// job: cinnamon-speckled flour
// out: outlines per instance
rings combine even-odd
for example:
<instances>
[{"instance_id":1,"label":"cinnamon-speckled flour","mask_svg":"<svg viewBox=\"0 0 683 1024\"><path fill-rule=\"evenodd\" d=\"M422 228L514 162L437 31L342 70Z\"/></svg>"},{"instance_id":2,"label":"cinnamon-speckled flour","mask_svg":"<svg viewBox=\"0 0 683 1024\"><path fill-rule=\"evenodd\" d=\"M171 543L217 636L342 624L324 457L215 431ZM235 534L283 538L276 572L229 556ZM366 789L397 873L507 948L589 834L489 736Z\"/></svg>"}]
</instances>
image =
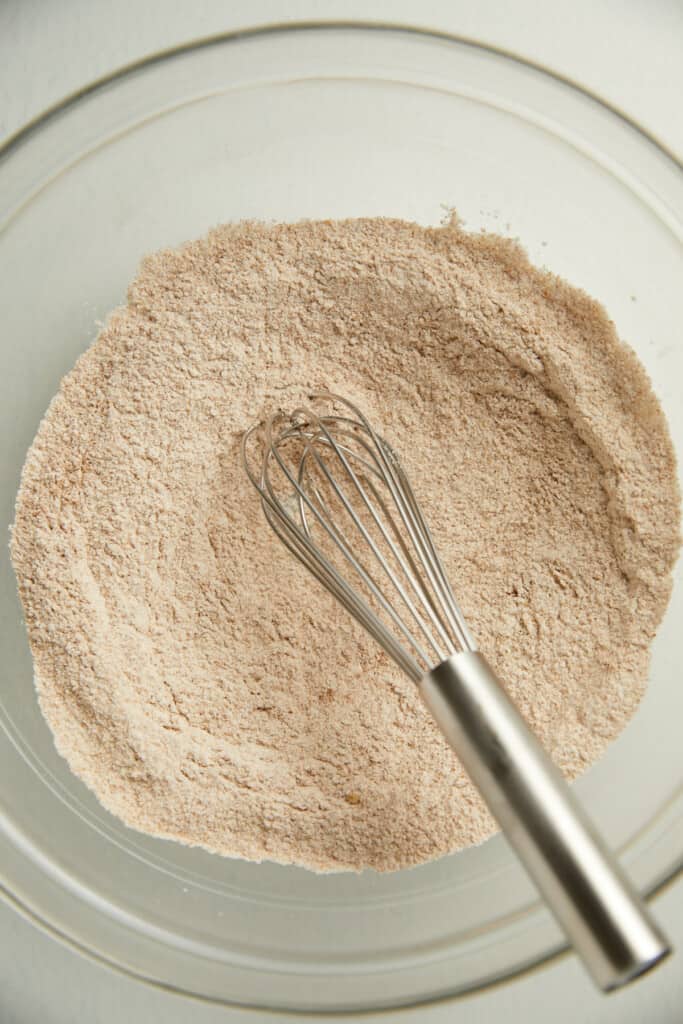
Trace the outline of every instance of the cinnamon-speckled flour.
<instances>
[{"instance_id":1,"label":"cinnamon-speckled flour","mask_svg":"<svg viewBox=\"0 0 683 1024\"><path fill-rule=\"evenodd\" d=\"M293 862L317 869L402 868L480 841L494 832L494 823L408 681L285 551L267 527L239 460L240 433L268 408L296 403L311 387L328 387L357 402L402 455L471 628L540 738L570 778L596 759L634 713L647 679L650 642L666 606L678 540L678 500L672 449L662 412L636 356L618 340L604 310L580 291L530 266L521 249L498 237L466 234L454 223L439 229L377 219L270 226L249 223L222 227L200 241L146 259L127 299L63 382L26 460L11 549L29 632L40 702L61 753L110 810L135 828L238 857Z\"/></svg>"}]
</instances>

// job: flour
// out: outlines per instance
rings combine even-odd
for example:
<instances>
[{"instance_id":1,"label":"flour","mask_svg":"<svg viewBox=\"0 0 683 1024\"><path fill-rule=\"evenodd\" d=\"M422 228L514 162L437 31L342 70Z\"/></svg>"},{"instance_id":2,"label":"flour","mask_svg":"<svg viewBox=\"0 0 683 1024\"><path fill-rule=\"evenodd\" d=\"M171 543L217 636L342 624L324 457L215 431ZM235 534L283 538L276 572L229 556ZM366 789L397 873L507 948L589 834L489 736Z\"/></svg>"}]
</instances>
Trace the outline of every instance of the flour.
<instances>
[{"instance_id":1,"label":"flour","mask_svg":"<svg viewBox=\"0 0 683 1024\"><path fill-rule=\"evenodd\" d=\"M18 497L12 551L33 654L39 701L62 755L108 809L135 828L232 856L297 863L319 870L404 867L483 841L496 827L408 680L287 554L267 526L238 459L241 431L266 410L299 402L311 388L328 388L356 401L402 456L471 629L541 740L570 779L596 759L634 713L647 681L650 644L667 602L678 541L679 511L673 452L663 415L634 353L618 341L604 310L584 294L531 267L521 249L501 238L380 219L270 226L248 223L219 228L203 240L146 258L128 297L61 385L28 455Z\"/></svg>"}]
</instances>

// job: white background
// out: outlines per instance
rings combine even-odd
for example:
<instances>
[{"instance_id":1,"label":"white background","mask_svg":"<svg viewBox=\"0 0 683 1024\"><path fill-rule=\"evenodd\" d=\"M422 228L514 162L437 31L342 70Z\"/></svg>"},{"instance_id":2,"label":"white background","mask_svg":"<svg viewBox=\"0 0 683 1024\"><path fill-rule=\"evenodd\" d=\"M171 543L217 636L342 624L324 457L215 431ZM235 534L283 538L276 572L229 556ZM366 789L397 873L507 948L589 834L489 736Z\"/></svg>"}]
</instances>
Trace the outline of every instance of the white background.
<instances>
[{"instance_id":1,"label":"white background","mask_svg":"<svg viewBox=\"0 0 683 1024\"><path fill-rule=\"evenodd\" d=\"M152 51L236 27L287 20L357 18L398 21L447 30L510 49L580 82L637 120L680 156L683 152L683 60L683 4L677 0L532 0L446 0L203 0L17 0L0 0L0 140L76 88ZM274 1015L218 1009L157 991L87 961L52 941L0 902L0 1024L138 1024L267 1024ZM680 954L630 988L607 998L597 995L573 957L484 994L434 1007L366 1019L386 1022L484 1024L495 1021L564 1024L680 1024L683 1020L683 972ZM683 949L683 883L679 883L656 900L657 915L679 948Z\"/></svg>"}]
</instances>

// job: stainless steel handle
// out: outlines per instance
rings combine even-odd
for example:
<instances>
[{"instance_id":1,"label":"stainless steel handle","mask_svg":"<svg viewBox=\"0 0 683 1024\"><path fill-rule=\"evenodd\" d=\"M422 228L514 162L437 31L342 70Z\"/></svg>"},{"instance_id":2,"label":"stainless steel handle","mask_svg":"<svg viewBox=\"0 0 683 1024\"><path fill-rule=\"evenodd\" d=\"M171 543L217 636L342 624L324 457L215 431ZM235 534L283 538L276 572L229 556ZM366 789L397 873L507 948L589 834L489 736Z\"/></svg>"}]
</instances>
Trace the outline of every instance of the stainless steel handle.
<instances>
[{"instance_id":1,"label":"stainless steel handle","mask_svg":"<svg viewBox=\"0 0 683 1024\"><path fill-rule=\"evenodd\" d=\"M450 657L424 677L420 685L421 694L451 746L455 750L520 859L598 986L607 992L626 983L653 966L671 951L667 941L617 862L598 837L561 774L538 743L483 656L477 652L464 652Z\"/></svg>"}]
</instances>

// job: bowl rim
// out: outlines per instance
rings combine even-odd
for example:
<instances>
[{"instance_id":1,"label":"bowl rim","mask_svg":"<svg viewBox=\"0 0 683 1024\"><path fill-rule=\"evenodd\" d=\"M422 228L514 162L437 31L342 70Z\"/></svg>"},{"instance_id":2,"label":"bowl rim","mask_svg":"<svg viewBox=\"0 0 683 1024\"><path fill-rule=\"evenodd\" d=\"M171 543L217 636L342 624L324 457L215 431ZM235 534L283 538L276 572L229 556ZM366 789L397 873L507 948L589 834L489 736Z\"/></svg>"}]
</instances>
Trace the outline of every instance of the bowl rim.
<instances>
[{"instance_id":1,"label":"bowl rim","mask_svg":"<svg viewBox=\"0 0 683 1024\"><path fill-rule=\"evenodd\" d=\"M542 63L523 56L513 50L464 35L411 23L369 19L307 19L279 22L269 22L200 37L153 52L141 58L124 64L94 79L63 97L34 116L0 142L0 162L41 129L74 106L110 85L135 73L171 58L226 43L279 34L328 31L355 30L401 33L438 41L451 42L505 58L519 65L538 72L575 91L609 112L659 150L678 170L683 171L683 160L655 134L613 102L606 99L573 78Z\"/></svg>"}]
</instances>

